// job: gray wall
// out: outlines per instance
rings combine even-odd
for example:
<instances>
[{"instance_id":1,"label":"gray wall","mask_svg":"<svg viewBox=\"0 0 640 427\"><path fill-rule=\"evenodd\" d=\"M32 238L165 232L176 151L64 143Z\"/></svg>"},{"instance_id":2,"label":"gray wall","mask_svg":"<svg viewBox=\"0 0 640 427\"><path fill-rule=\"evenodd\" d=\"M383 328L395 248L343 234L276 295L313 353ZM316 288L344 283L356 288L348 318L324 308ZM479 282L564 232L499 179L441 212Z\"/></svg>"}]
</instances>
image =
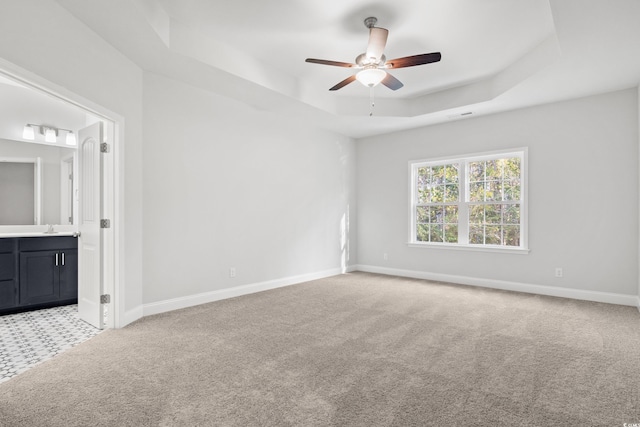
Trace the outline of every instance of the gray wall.
<instances>
[{"instance_id":1,"label":"gray wall","mask_svg":"<svg viewBox=\"0 0 640 427\"><path fill-rule=\"evenodd\" d=\"M638 92L634 89L466 120L398 133L363 139L357 142L358 234L358 264L384 268L420 272L630 295L637 295L638 289ZM414 248L408 248L408 161L519 147L529 146L529 255ZM564 278L554 278L554 267L564 268ZM389 261L383 261L383 253L388 253Z\"/></svg>"},{"instance_id":2,"label":"gray wall","mask_svg":"<svg viewBox=\"0 0 640 427\"><path fill-rule=\"evenodd\" d=\"M233 100L153 74L145 73L144 86L144 262L144 303L150 303L244 285L344 268L355 261L355 142L346 137L301 125L273 114L259 111ZM236 267L237 277L229 278L229 267Z\"/></svg>"}]
</instances>

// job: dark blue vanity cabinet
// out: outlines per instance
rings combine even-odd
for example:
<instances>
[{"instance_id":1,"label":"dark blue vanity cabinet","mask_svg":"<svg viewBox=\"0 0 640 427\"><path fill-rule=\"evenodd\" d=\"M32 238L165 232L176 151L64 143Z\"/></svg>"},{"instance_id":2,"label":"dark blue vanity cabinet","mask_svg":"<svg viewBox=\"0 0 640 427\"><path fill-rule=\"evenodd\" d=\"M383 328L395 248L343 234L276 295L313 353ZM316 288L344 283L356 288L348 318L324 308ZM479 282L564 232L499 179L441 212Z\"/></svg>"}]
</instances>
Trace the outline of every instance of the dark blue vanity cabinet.
<instances>
[{"instance_id":1,"label":"dark blue vanity cabinet","mask_svg":"<svg viewBox=\"0 0 640 427\"><path fill-rule=\"evenodd\" d=\"M5 238L0 239L0 314L6 314L21 311L77 303L78 269L78 262L77 239L70 236L59 237L39 237Z\"/></svg>"}]
</instances>

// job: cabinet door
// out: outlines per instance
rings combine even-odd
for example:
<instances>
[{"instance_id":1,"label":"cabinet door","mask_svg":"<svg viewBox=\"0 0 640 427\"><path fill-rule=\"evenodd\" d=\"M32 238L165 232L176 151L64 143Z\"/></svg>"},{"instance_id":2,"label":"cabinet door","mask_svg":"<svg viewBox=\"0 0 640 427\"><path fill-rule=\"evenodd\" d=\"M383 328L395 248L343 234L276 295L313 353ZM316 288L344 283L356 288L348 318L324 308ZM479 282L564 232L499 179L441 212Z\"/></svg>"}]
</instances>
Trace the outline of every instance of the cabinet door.
<instances>
[{"instance_id":1,"label":"cabinet door","mask_svg":"<svg viewBox=\"0 0 640 427\"><path fill-rule=\"evenodd\" d=\"M77 299L78 293L78 251L73 249L65 249L60 252L59 281L60 279L60 299L62 300Z\"/></svg>"},{"instance_id":2,"label":"cabinet door","mask_svg":"<svg viewBox=\"0 0 640 427\"><path fill-rule=\"evenodd\" d=\"M20 252L20 294L19 299L21 305L44 303L54 301L59 299L59 265L60 261L58 251L38 251L34 252ZM56 257L58 254L58 261L56 264Z\"/></svg>"}]
</instances>

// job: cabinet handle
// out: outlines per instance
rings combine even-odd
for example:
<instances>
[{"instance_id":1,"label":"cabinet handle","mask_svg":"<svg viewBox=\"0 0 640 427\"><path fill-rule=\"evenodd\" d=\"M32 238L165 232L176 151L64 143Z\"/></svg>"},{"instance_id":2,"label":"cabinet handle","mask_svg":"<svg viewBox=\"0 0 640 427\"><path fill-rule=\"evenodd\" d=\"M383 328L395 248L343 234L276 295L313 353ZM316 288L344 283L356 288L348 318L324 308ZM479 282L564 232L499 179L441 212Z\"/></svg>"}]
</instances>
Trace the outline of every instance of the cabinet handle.
<instances>
[{"instance_id":1,"label":"cabinet handle","mask_svg":"<svg viewBox=\"0 0 640 427\"><path fill-rule=\"evenodd\" d=\"M62 266L65 266L65 254L63 251L62 256Z\"/></svg>"},{"instance_id":2,"label":"cabinet handle","mask_svg":"<svg viewBox=\"0 0 640 427\"><path fill-rule=\"evenodd\" d=\"M59 254L57 253L55 254L56 266L60 265L59 264Z\"/></svg>"}]
</instances>

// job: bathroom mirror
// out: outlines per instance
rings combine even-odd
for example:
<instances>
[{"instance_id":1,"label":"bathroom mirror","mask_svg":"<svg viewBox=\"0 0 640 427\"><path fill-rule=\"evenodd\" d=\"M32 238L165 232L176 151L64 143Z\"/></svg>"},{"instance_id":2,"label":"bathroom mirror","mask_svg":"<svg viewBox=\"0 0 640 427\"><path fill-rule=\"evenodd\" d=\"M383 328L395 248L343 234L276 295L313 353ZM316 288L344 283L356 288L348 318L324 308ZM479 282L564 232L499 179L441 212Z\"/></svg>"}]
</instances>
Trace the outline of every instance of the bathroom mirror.
<instances>
[{"instance_id":1,"label":"bathroom mirror","mask_svg":"<svg viewBox=\"0 0 640 427\"><path fill-rule=\"evenodd\" d=\"M76 149L56 146L0 139L0 226L44 225L49 224L62 225L73 224L76 210L75 191L78 185L74 181L76 162Z\"/></svg>"},{"instance_id":2,"label":"bathroom mirror","mask_svg":"<svg viewBox=\"0 0 640 427\"><path fill-rule=\"evenodd\" d=\"M0 225L41 225L41 158L0 158Z\"/></svg>"}]
</instances>

